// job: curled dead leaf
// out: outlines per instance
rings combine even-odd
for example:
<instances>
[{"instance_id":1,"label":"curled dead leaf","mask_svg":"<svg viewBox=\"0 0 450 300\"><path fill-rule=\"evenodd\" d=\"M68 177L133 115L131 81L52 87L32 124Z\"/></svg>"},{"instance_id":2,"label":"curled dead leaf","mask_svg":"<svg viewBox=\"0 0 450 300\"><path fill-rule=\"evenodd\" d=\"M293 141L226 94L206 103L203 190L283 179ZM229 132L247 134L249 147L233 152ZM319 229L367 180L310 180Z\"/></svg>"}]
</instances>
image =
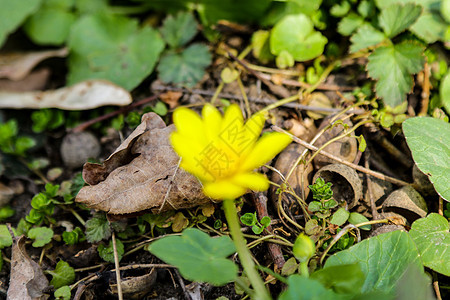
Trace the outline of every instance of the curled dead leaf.
<instances>
[{"instance_id":1,"label":"curled dead leaf","mask_svg":"<svg viewBox=\"0 0 450 300\"><path fill-rule=\"evenodd\" d=\"M133 101L128 91L110 82L102 80L87 80L72 86L49 91L19 92L0 91L0 108L57 108L69 110L80 110L91 109L106 105L128 105Z\"/></svg>"},{"instance_id":2,"label":"curled dead leaf","mask_svg":"<svg viewBox=\"0 0 450 300\"><path fill-rule=\"evenodd\" d=\"M68 48L60 48L62 49L39 51L35 52L19 53L12 53L4 54L0 55L0 78L7 78L14 81L20 80L25 78L31 71L34 67L42 61L48 58L55 57L66 57L68 54Z\"/></svg>"},{"instance_id":3,"label":"curled dead leaf","mask_svg":"<svg viewBox=\"0 0 450 300\"><path fill-rule=\"evenodd\" d=\"M49 283L38 263L32 260L28 255L25 248L25 238L23 236L13 238L11 265L10 284L7 293L7 299L10 300L46 299L49 297L42 292L48 287Z\"/></svg>"},{"instance_id":4,"label":"curled dead leaf","mask_svg":"<svg viewBox=\"0 0 450 300\"><path fill-rule=\"evenodd\" d=\"M121 280L121 285L123 294L129 299L143 299L145 295L150 292L154 285L156 281L157 275L156 269L152 268L149 273L140 276L132 277L127 277ZM116 295L118 292L117 284L110 284L111 290Z\"/></svg>"},{"instance_id":5,"label":"curled dead leaf","mask_svg":"<svg viewBox=\"0 0 450 300\"><path fill-rule=\"evenodd\" d=\"M159 212L176 209L189 208L208 203L209 199L203 194L201 185L197 178L183 170L179 166L180 158L173 150L169 140L169 135L175 129L174 125L166 126L162 119L154 113L147 113L142 118L142 122L135 130L102 165L89 163L85 164L83 170L83 178L90 186L83 187L76 197L76 201L85 204L89 207L115 214L127 214L144 211L150 209L154 212Z\"/></svg>"},{"instance_id":6,"label":"curled dead leaf","mask_svg":"<svg viewBox=\"0 0 450 300\"><path fill-rule=\"evenodd\" d=\"M421 195L411 186L405 186L401 188L392 192L382 204L383 211L392 211L396 212L404 217L411 223L419 217L426 217L428 210L427 205L425 201Z\"/></svg>"}]
</instances>

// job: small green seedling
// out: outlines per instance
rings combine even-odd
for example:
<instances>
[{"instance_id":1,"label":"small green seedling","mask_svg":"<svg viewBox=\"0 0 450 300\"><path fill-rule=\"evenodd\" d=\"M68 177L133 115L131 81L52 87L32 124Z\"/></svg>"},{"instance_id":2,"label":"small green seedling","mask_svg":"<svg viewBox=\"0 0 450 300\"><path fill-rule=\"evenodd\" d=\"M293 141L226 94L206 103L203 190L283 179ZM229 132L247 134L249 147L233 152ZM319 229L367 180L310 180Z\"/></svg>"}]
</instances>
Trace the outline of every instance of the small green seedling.
<instances>
[{"instance_id":1,"label":"small green seedling","mask_svg":"<svg viewBox=\"0 0 450 300\"><path fill-rule=\"evenodd\" d=\"M316 216L322 219L329 217L331 214L330 210L339 204L333 199L332 200L333 192L331 189L332 183L325 183L324 178L323 180L320 176L313 185L309 185L310 190L313 194L313 199L320 201L311 201L308 206L308 210L315 213Z\"/></svg>"},{"instance_id":2,"label":"small green seedling","mask_svg":"<svg viewBox=\"0 0 450 300\"><path fill-rule=\"evenodd\" d=\"M101 258L107 262L115 263L114 262L114 250L112 241L111 240L107 246L106 247L103 243L99 244L98 248L97 249L99 254ZM125 251L124 250L124 246L122 242L118 239L116 239L116 246L119 263Z\"/></svg>"},{"instance_id":3,"label":"small green seedling","mask_svg":"<svg viewBox=\"0 0 450 300\"><path fill-rule=\"evenodd\" d=\"M260 222L258 222L257 218L256 213L247 213L240 217L241 222L246 225L248 226L252 226L252 231L256 234L261 234L265 228L269 226L271 221L270 217L266 216L262 218Z\"/></svg>"}]
</instances>

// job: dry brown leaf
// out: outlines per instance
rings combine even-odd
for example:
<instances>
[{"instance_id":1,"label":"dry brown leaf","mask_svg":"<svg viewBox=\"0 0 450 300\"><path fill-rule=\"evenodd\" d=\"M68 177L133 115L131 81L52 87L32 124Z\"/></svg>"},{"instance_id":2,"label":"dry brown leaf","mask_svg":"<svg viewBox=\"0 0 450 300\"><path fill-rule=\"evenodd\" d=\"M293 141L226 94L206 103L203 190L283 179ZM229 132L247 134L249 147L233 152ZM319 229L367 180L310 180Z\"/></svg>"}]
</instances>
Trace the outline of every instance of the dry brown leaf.
<instances>
[{"instance_id":1,"label":"dry brown leaf","mask_svg":"<svg viewBox=\"0 0 450 300\"><path fill-rule=\"evenodd\" d=\"M42 61L48 58L55 57L66 57L68 54L68 48L60 48L62 49L33 52L23 53L11 53L0 55L0 78L7 78L14 81L24 79L30 72L34 67Z\"/></svg>"},{"instance_id":2,"label":"dry brown leaf","mask_svg":"<svg viewBox=\"0 0 450 300\"><path fill-rule=\"evenodd\" d=\"M26 252L25 245L25 238L23 236L13 238L11 265L10 284L7 293L7 300L47 299L48 295L43 294L43 290L48 287L49 283L38 264L30 258Z\"/></svg>"},{"instance_id":3,"label":"dry brown leaf","mask_svg":"<svg viewBox=\"0 0 450 300\"><path fill-rule=\"evenodd\" d=\"M35 109L42 108L57 108L69 110L80 110L91 109L106 105L127 105L131 103L132 99L128 91L110 82L102 80L86 80L75 85L54 90L44 91L26 92L22 93L14 92L0 91L0 108L31 108Z\"/></svg>"},{"instance_id":4,"label":"dry brown leaf","mask_svg":"<svg viewBox=\"0 0 450 300\"><path fill-rule=\"evenodd\" d=\"M42 90L46 87L49 78L51 74L50 68L42 68L32 72L27 76L23 79L14 81L7 79L0 79L0 91L20 92L24 92Z\"/></svg>"},{"instance_id":5,"label":"dry brown leaf","mask_svg":"<svg viewBox=\"0 0 450 300\"><path fill-rule=\"evenodd\" d=\"M179 166L180 158L173 150L169 140L169 135L175 129L174 125L166 126L162 119L156 113L148 113L143 116L141 124L102 165L86 163L83 169L83 177L90 186L82 187L75 200L90 207L113 214L126 214L138 212L150 209L156 212L193 207L207 203L209 199L203 194L201 185L197 178L183 170Z\"/></svg>"},{"instance_id":6,"label":"dry brown leaf","mask_svg":"<svg viewBox=\"0 0 450 300\"><path fill-rule=\"evenodd\" d=\"M182 92L176 91L169 91L159 95L159 98L165 103L169 105L170 109L172 109L178 106L178 102L182 95Z\"/></svg>"}]
</instances>

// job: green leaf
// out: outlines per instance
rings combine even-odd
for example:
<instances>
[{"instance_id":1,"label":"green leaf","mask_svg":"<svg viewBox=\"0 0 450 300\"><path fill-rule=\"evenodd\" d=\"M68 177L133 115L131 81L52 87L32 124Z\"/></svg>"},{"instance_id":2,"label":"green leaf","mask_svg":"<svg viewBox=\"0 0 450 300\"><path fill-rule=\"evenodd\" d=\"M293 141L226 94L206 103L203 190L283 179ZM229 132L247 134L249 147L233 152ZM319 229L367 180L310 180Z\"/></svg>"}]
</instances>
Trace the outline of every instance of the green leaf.
<instances>
[{"instance_id":1,"label":"green leaf","mask_svg":"<svg viewBox=\"0 0 450 300\"><path fill-rule=\"evenodd\" d=\"M68 83L72 84L89 79L104 79L109 80L129 90L135 87L152 72L161 52L164 47L164 43L157 31L147 26L139 28L136 20L114 15L101 14L84 16L72 26L71 33L68 40L68 45L70 49Z\"/></svg>"},{"instance_id":2,"label":"green leaf","mask_svg":"<svg viewBox=\"0 0 450 300\"><path fill-rule=\"evenodd\" d=\"M252 231L257 235L261 234L264 231L264 227L261 226L257 224L256 224L252 226Z\"/></svg>"},{"instance_id":3,"label":"green leaf","mask_svg":"<svg viewBox=\"0 0 450 300\"><path fill-rule=\"evenodd\" d=\"M11 217L15 214L15 210L10 207L12 206L8 205L4 205L6 206L0 207L0 222L2 222L7 219Z\"/></svg>"},{"instance_id":4,"label":"green leaf","mask_svg":"<svg viewBox=\"0 0 450 300\"><path fill-rule=\"evenodd\" d=\"M427 117L411 118L403 122L403 131L405 135L407 143L412 153L413 159L418 167L423 173L428 175L436 190L439 195L446 200L450 201L450 170L450 124L438 119Z\"/></svg>"},{"instance_id":5,"label":"green leaf","mask_svg":"<svg viewBox=\"0 0 450 300\"><path fill-rule=\"evenodd\" d=\"M396 300L409 300L413 299L430 300L435 300L436 298L432 289L431 280L430 276L422 271L421 269L414 265L410 265L406 270L397 283L395 290Z\"/></svg>"},{"instance_id":6,"label":"green leaf","mask_svg":"<svg viewBox=\"0 0 450 300\"><path fill-rule=\"evenodd\" d=\"M446 276L450 276L450 240L449 223L445 217L435 213L431 213L425 218L418 219L413 223L410 231L409 232L419 251L424 265Z\"/></svg>"},{"instance_id":7,"label":"green leaf","mask_svg":"<svg viewBox=\"0 0 450 300\"><path fill-rule=\"evenodd\" d=\"M62 260L60 260L57 264L55 269L52 271L48 271L49 274L53 277L50 283L50 284L54 286L55 290L63 286L71 284L75 279L75 272L73 268L66 262Z\"/></svg>"},{"instance_id":8,"label":"green leaf","mask_svg":"<svg viewBox=\"0 0 450 300\"><path fill-rule=\"evenodd\" d=\"M171 15L167 16L163 22L162 26L160 30L162 36L167 43L171 48L177 48L185 45L196 35L197 31L197 23L194 17L191 13L187 12L179 12L175 17Z\"/></svg>"},{"instance_id":9,"label":"green leaf","mask_svg":"<svg viewBox=\"0 0 450 300\"><path fill-rule=\"evenodd\" d=\"M274 57L270 51L270 45L269 41L270 33L269 31L261 30L260 30L253 33L251 41L253 51L252 49L253 56L255 56L261 63L266 64L273 60L275 58Z\"/></svg>"},{"instance_id":10,"label":"green leaf","mask_svg":"<svg viewBox=\"0 0 450 300\"><path fill-rule=\"evenodd\" d=\"M42 247L49 243L52 239L54 233L52 229L47 227L36 227L31 229L30 229L27 234L28 237L35 240L32 245L34 247Z\"/></svg>"},{"instance_id":11,"label":"green leaf","mask_svg":"<svg viewBox=\"0 0 450 300\"><path fill-rule=\"evenodd\" d=\"M200 44L192 44L181 53L169 52L161 58L158 68L159 77L164 82L168 83L183 84L190 87L194 86L203 76L205 73L205 69L211 62L211 54L210 54L207 46Z\"/></svg>"},{"instance_id":12,"label":"green leaf","mask_svg":"<svg viewBox=\"0 0 450 300\"><path fill-rule=\"evenodd\" d=\"M342 17L346 15L349 11L351 7L350 3L346 1L343 2L339 4L335 4L331 7L330 12L331 15L335 17Z\"/></svg>"},{"instance_id":13,"label":"green leaf","mask_svg":"<svg viewBox=\"0 0 450 300\"><path fill-rule=\"evenodd\" d=\"M149 251L164 261L173 265L178 268L183 277L190 280L207 282L216 285L222 285L234 280L237 276L237 266L231 261L225 258L236 251L233 243L228 236L224 236L216 238L211 238L205 233L199 230L191 228L184 231L182 236L172 236L163 238L152 243L149 248Z\"/></svg>"},{"instance_id":14,"label":"green leaf","mask_svg":"<svg viewBox=\"0 0 450 300\"><path fill-rule=\"evenodd\" d=\"M427 43L431 44L439 40L441 41L445 41L445 34L448 27L448 23L444 20L438 12L432 11L426 11L421 15L415 23L411 26L410 31L412 32Z\"/></svg>"},{"instance_id":15,"label":"green leaf","mask_svg":"<svg viewBox=\"0 0 450 300\"><path fill-rule=\"evenodd\" d=\"M300 299L304 300L325 299L334 299L339 300L344 299L348 299L348 297L334 293L332 290L326 288L319 282L314 279L305 277L298 275L292 275L287 279L288 283L288 289L280 295L279 300L296 300Z\"/></svg>"},{"instance_id":16,"label":"green leaf","mask_svg":"<svg viewBox=\"0 0 450 300\"><path fill-rule=\"evenodd\" d=\"M260 221L260 222L265 228L269 226L271 222L271 221L270 217L266 216L264 216Z\"/></svg>"},{"instance_id":17,"label":"green leaf","mask_svg":"<svg viewBox=\"0 0 450 300\"><path fill-rule=\"evenodd\" d=\"M448 71L444 78L441 80L440 87L440 94L441 102L443 106L446 110L449 115L450 113L450 71Z\"/></svg>"},{"instance_id":18,"label":"green leaf","mask_svg":"<svg viewBox=\"0 0 450 300\"><path fill-rule=\"evenodd\" d=\"M322 207L321 203L318 201L311 201L308 206L308 210L312 212L314 212L318 211L323 208Z\"/></svg>"},{"instance_id":19,"label":"green leaf","mask_svg":"<svg viewBox=\"0 0 450 300\"><path fill-rule=\"evenodd\" d=\"M4 0L0 0L0 21L0 49L3 44L8 34L14 31L25 19L28 16L38 9L41 3L41 0L24 0L18 1Z\"/></svg>"},{"instance_id":20,"label":"green leaf","mask_svg":"<svg viewBox=\"0 0 450 300\"><path fill-rule=\"evenodd\" d=\"M351 212L348 221L350 224L357 225L361 223L364 223L369 221L366 217L358 213L354 212ZM360 229L365 230L371 230L371 225L366 225L359 227Z\"/></svg>"},{"instance_id":21,"label":"green leaf","mask_svg":"<svg viewBox=\"0 0 450 300\"><path fill-rule=\"evenodd\" d=\"M348 36L352 34L355 31L362 25L364 24L364 19L360 16L352 12L346 16L339 21L337 30L341 35Z\"/></svg>"},{"instance_id":22,"label":"green leaf","mask_svg":"<svg viewBox=\"0 0 450 300\"><path fill-rule=\"evenodd\" d=\"M305 14L298 14L296 15L288 15L276 24L272 30L270 38L270 46L272 54L279 55L282 51L286 51L290 53L296 61L305 61L310 60L322 54L325 46L328 40L321 33L314 30L312 21Z\"/></svg>"},{"instance_id":23,"label":"green leaf","mask_svg":"<svg viewBox=\"0 0 450 300\"><path fill-rule=\"evenodd\" d=\"M441 14L447 22L450 22L450 0L443 0L441 3Z\"/></svg>"},{"instance_id":24,"label":"green leaf","mask_svg":"<svg viewBox=\"0 0 450 300\"><path fill-rule=\"evenodd\" d=\"M354 294L360 292L365 280L365 274L361 271L361 267L357 264L340 265L332 266L316 271L310 277L320 282L327 288L333 289L336 292L342 294Z\"/></svg>"},{"instance_id":25,"label":"green leaf","mask_svg":"<svg viewBox=\"0 0 450 300\"><path fill-rule=\"evenodd\" d=\"M369 24L363 24L357 31L350 39L352 43L349 51L353 53L371 46L374 46L382 42L387 37L383 33L377 30Z\"/></svg>"},{"instance_id":26,"label":"green leaf","mask_svg":"<svg viewBox=\"0 0 450 300\"><path fill-rule=\"evenodd\" d=\"M24 30L34 43L42 45L60 45L64 43L69 35L70 29L76 19L76 17L74 13L68 10L52 7L44 7L30 17L24 25Z\"/></svg>"},{"instance_id":27,"label":"green leaf","mask_svg":"<svg viewBox=\"0 0 450 300\"><path fill-rule=\"evenodd\" d=\"M421 5L415 5L411 3L404 5L396 3L382 10L379 16L379 22L380 26L388 37L391 38L395 36L405 30L415 22L420 15L422 11Z\"/></svg>"},{"instance_id":28,"label":"green leaf","mask_svg":"<svg viewBox=\"0 0 450 300\"><path fill-rule=\"evenodd\" d=\"M77 243L85 240L85 237L82 231L79 227L77 227L72 231L68 232L68 231L63 232L62 236L64 241L67 245L74 245Z\"/></svg>"},{"instance_id":29,"label":"green leaf","mask_svg":"<svg viewBox=\"0 0 450 300\"><path fill-rule=\"evenodd\" d=\"M293 67L295 63L295 61L293 57L288 51L284 50L280 52L280 53L276 58L276 66L281 69L284 69L289 67Z\"/></svg>"},{"instance_id":30,"label":"green leaf","mask_svg":"<svg viewBox=\"0 0 450 300\"><path fill-rule=\"evenodd\" d=\"M332 224L340 226L344 224L348 219L350 214L345 208L341 207L333 214L331 219L330 222Z\"/></svg>"},{"instance_id":31,"label":"green leaf","mask_svg":"<svg viewBox=\"0 0 450 300\"><path fill-rule=\"evenodd\" d=\"M9 231L8 230L7 226L2 224L1 226L0 224L0 249L7 248L5 247L10 247L12 244L12 238Z\"/></svg>"},{"instance_id":32,"label":"green leaf","mask_svg":"<svg viewBox=\"0 0 450 300\"><path fill-rule=\"evenodd\" d=\"M240 217L240 220L244 225L251 226L255 225L257 221L256 213L246 213Z\"/></svg>"},{"instance_id":33,"label":"green leaf","mask_svg":"<svg viewBox=\"0 0 450 300\"><path fill-rule=\"evenodd\" d=\"M113 263L114 263L114 250L112 240L111 240L108 245L109 246L105 246L103 243L99 245L97 249L99 254L102 259L108 262ZM118 257L119 263L124 253L124 246L122 242L118 239L116 239L116 246Z\"/></svg>"},{"instance_id":34,"label":"green leaf","mask_svg":"<svg viewBox=\"0 0 450 300\"><path fill-rule=\"evenodd\" d=\"M423 69L424 59L422 55L423 51L423 47L414 43L403 42L399 44L380 47L375 50L368 58L369 61L367 67L369 76L379 81L376 84L376 90L378 97L382 98L385 104L394 107L402 103L405 99L405 94L411 91L413 84L412 74L416 73Z\"/></svg>"},{"instance_id":35,"label":"green leaf","mask_svg":"<svg viewBox=\"0 0 450 300\"><path fill-rule=\"evenodd\" d=\"M159 115L160 116L165 116L168 112L168 110L166 106L167 105L160 101L159 101L154 105L156 106L152 107L152 111Z\"/></svg>"},{"instance_id":36,"label":"green leaf","mask_svg":"<svg viewBox=\"0 0 450 300\"><path fill-rule=\"evenodd\" d=\"M86 237L88 242L93 243L101 241L103 239L108 239L111 235L111 231L108 220L107 220L105 215L101 213L96 213L93 218L87 221L85 225L86 227Z\"/></svg>"},{"instance_id":37,"label":"green leaf","mask_svg":"<svg viewBox=\"0 0 450 300\"><path fill-rule=\"evenodd\" d=\"M65 285L57 289L54 293L54 297L59 300L61 299L64 300L70 300L71 298L71 290L69 286Z\"/></svg>"},{"instance_id":38,"label":"green leaf","mask_svg":"<svg viewBox=\"0 0 450 300\"><path fill-rule=\"evenodd\" d=\"M335 266L348 264L359 263L362 271L366 277L362 290L363 293L379 290L390 293L393 290L397 281L405 271L410 264L416 265L423 270L419 255L412 239L406 232L400 231L394 231L364 240L348 249L339 252L333 255L326 261L325 268Z\"/></svg>"}]
</instances>

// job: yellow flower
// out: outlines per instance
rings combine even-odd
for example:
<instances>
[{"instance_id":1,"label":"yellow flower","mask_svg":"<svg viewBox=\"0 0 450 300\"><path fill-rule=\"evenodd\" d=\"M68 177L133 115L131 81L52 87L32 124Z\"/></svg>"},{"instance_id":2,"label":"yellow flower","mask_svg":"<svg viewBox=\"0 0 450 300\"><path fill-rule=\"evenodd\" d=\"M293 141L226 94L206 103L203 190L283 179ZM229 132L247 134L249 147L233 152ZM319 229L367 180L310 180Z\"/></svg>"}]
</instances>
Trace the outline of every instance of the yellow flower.
<instances>
[{"instance_id":1,"label":"yellow flower","mask_svg":"<svg viewBox=\"0 0 450 300\"><path fill-rule=\"evenodd\" d=\"M174 149L181 158L181 167L194 175L202 182L204 194L215 199L234 199L246 193L248 189L260 191L266 190L269 186L269 182L265 176L253 170L268 162L289 144L291 140L287 135L279 133L270 133L266 134L258 140L264 125L265 119L262 113L254 114L245 124L239 106L235 104L229 106L223 115L213 106L208 104L203 107L202 118L192 110L182 107L175 110L173 118L177 130L171 136L171 142Z\"/></svg>"}]
</instances>

